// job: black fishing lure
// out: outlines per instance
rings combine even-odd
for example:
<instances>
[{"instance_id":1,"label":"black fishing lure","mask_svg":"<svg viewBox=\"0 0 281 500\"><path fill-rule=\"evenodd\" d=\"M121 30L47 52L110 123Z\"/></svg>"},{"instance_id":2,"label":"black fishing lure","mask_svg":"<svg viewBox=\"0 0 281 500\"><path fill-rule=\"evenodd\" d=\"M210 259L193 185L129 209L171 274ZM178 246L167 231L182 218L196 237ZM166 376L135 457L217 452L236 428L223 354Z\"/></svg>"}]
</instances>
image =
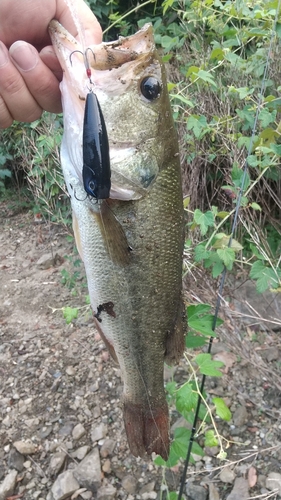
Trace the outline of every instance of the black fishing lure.
<instances>
[{"instance_id":1,"label":"black fishing lure","mask_svg":"<svg viewBox=\"0 0 281 500\"><path fill-rule=\"evenodd\" d=\"M88 195L93 197L98 200L109 198L111 183L111 176L109 150L109 144L105 122L101 108L97 98L94 92L90 91L87 95L86 99L83 129L83 168L82 173L84 188Z\"/></svg>"}]
</instances>

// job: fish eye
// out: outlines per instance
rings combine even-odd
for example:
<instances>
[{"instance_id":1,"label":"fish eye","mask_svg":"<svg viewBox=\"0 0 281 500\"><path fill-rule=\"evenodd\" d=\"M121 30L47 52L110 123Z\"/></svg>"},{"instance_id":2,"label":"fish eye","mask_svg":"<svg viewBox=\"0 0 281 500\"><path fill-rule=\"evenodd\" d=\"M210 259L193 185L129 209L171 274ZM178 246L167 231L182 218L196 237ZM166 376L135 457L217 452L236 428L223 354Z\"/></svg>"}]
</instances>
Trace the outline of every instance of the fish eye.
<instances>
[{"instance_id":1,"label":"fish eye","mask_svg":"<svg viewBox=\"0 0 281 500\"><path fill-rule=\"evenodd\" d=\"M156 78L152 76L148 76L143 79L140 85L140 89L142 94L147 100L152 101L159 97L161 90L161 86L159 82Z\"/></svg>"}]
</instances>

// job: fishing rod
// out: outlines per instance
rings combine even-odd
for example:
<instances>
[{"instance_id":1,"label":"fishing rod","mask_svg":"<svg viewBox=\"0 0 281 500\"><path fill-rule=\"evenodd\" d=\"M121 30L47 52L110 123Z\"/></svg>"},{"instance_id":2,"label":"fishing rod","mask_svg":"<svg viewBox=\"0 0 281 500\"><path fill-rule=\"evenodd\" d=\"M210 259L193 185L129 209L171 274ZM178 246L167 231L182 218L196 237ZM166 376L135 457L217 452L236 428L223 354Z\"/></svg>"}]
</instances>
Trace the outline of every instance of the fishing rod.
<instances>
[{"instance_id":1,"label":"fishing rod","mask_svg":"<svg viewBox=\"0 0 281 500\"><path fill-rule=\"evenodd\" d=\"M231 247L233 236L237 228L238 222L238 217L244 191L245 184L248 171L248 162L250 154L251 154L261 108L263 98L265 93L266 81L268 75L270 59L274 37L276 34L276 27L281 5L281 0L279 0L272 29L265 67L258 100L254 123L246 158L243 168L243 173L241 181L241 185L237 199L236 207L229 240L228 243L228 247ZM194 440L196 434L196 430L200 407L206 379L206 375L203 375L198 396L198 400L193 421L189 443L180 484L180 488L177 500L181 500L184 490L187 472ZM215 332L222 296L227 270L225 266L224 266L219 287L212 327L212 331ZM212 346L214 337L210 337L207 354L211 353Z\"/></svg>"}]
</instances>

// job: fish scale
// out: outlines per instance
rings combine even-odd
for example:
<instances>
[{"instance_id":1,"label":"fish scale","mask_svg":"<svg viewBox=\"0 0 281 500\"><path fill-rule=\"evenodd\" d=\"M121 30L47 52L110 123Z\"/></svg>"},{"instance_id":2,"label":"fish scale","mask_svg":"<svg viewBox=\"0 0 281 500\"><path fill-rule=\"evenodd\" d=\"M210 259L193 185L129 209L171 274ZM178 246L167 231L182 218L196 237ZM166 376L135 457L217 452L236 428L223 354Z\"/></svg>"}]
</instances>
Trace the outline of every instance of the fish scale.
<instances>
[{"instance_id":1,"label":"fish scale","mask_svg":"<svg viewBox=\"0 0 281 500\"><path fill-rule=\"evenodd\" d=\"M80 62L81 82L77 76L78 55L72 69L68 63L69 51L78 48L69 35L66 43L65 30L54 20L50 29L53 43L65 73L62 88L65 136L62 157L62 165L72 203L75 237L78 249L85 266L90 297L97 328L114 358L119 364L124 387L123 394L124 423L131 452L138 457L155 452L167 460L169 449L169 417L163 382L164 359L171 363L178 360L184 349L184 322L182 296L182 259L184 235L184 226L181 179L177 138L173 122L166 85L164 70L154 45L151 27L147 25L138 33L107 46L106 53L113 52L112 58L115 62L118 58L114 51L126 46L126 61L109 71L107 56L104 72L100 70L102 60L98 60L99 70L92 66L92 79L103 113L108 133L111 160L112 186L109 200L97 202L86 196L80 174L83 165L80 160L79 127L83 122L83 109L80 96L86 92L83 61ZM140 94L140 81L153 73L159 82L160 94L154 102L147 102ZM73 125L80 112L81 116L73 135L76 141L70 141ZM91 47L94 54L103 53L101 46ZM71 92L75 113L69 109L70 95L69 87ZM149 184L144 180L147 170L152 180ZM123 86L115 83L122 76L126 82ZM112 92L119 92L118 100L112 98ZM74 89L76 80L77 90L76 101Z\"/></svg>"}]
</instances>

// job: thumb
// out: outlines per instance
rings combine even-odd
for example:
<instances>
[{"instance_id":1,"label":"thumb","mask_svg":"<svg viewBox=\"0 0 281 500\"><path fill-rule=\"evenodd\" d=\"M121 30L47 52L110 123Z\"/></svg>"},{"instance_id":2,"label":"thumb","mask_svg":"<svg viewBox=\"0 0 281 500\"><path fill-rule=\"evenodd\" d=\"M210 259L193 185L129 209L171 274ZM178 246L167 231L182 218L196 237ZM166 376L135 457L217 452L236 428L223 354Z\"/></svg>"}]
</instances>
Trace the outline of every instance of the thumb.
<instances>
[{"instance_id":1,"label":"thumb","mask_svg":"<svg viewBox=\"0 0 281 500\"><path fill-rule=\"evenodd\" d=\"M101 43L102 39L102 29L96 17L83 0L57 0L57 5L56 18L75 38L79 39L80 34L84 39L79 41L87 46Z\"/></svg>"}]
</instances>

